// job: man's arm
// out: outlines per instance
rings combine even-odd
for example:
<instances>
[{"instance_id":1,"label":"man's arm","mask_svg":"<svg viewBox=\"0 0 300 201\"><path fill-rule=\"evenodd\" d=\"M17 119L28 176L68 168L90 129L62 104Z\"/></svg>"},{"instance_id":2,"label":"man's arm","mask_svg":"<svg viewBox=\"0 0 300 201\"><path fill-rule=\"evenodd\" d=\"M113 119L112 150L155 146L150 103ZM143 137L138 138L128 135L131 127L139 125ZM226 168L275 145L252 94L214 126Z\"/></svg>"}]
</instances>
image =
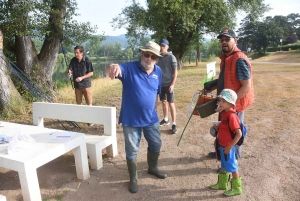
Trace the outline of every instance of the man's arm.
<instances>
[{"instance_id":1,"label":"man's arm","mask_svg":"<svg viewBox=\"0 0 300 201\"><path fill-rule=\"evenodd\" d=\"M172 63L171 65L174 70L173 79L169 89L170 94L171 93L173 92L174 88L177 78L178 73L177 68L177 60L175 56L173 54L172 56Z\"/></svg>"},{"instance_id":2,"label":"man's arm","mask_svg":"<svg viewBox=\"0 0 300 201\"><path fill-rule=\"evenodd\" d=\"M72 70L71 69L67 69L67 76L70 78L72 75Z\"/></svg>"},{"instance_id":3,"label":"man's arm","mask_svg":"<svg viewBox=\"0 0 300 201\"><path fill-rule=\"evenodd\" d=\"M93 72L89 72L89 73L81 77L84 79L88 78L92 76L93 76Z\"/></svg>"},{"instance_id":4,"label":"man's arm","mask_svg":"<svg viewBox=\"0 0 300 201\"><path fill-rule=\"evenodd\" d=\"M83 76L79 77L78 77L74 80L77 82L83 81L82 80L90 77L93 76L93 72L89 72L89 73Z\"/></svg>"},{"instance_id":5,"label":"man's arm","mask_svg":"<svg viewBox=\"0 0 300 201\"><path fill-rule=\"evenodd\" d=\"M178 73L177 69L174 71L173 80L171 84L169 89L170 93L172 93L174 89L174 88L177 78Z\"/></svg>"},{"instance_id":6,"label":"man's arm","mask_svg":"<svg viewBox=\"0 0 300 201\"><path fill-rule=\"evenodd\" d=\"M237 79L240 81L241 85L241 86L236 93L237 93L238 98L237 98L238 100L245 96L251 89L252 78L251 74L250 70L251 71L250 67L246 61L246 60L241 58L239 59L238 59L236 64L237 66L236 71L237 69Z\"/></svg>"},{"instance_id":7,"label":"man's arm","mask_svg":"<svg viewBox=\"0 0 300 201\"><path fill-rule=\"evenodd\" d=\"M238 100L245 96L251 89L251 79L247 79L249 80L240 80L241 85L242 85L238 91L236 92L237 94L237 100Z\"/></svg>"},{"instance_id":8,"label":"man's arm","mask_svg":"<svg viewBox=\"0 0 300 201\"><path fill-rule=\"evenodd\" d=\"M67 72L67 76L70 78L72 75L72 70L71 63L70 61L66 74ZM71 61L72 61L72 60L71 59Z\"/></svg>"}]
</instances>

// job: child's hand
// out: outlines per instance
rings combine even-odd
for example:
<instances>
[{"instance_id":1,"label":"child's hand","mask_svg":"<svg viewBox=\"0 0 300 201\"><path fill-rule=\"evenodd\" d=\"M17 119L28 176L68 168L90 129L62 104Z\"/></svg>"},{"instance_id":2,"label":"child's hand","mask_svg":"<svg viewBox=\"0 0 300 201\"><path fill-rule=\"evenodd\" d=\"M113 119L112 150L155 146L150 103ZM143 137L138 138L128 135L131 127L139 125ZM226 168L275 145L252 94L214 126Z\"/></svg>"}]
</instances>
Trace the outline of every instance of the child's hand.
<instances>
[{"instance_id":1,"label":"child's hand","mask_svg":"<svg viewBox=\"0 0 300 201\"><path fill-rule=\"evenodd\" d=\"M218 126L214 124L213 127L217 132L218 130Z\"/></svg>"},{"instance_id":2,"label":"child's hand","mask_svg":"<svg viewBox=\"0 0 300 201\"><path fill-rule=\"evenodd\" d=\"M229 154L232 148L231 146L226 146L224 149L224 154Z\"/></svg>"}]
</instances>

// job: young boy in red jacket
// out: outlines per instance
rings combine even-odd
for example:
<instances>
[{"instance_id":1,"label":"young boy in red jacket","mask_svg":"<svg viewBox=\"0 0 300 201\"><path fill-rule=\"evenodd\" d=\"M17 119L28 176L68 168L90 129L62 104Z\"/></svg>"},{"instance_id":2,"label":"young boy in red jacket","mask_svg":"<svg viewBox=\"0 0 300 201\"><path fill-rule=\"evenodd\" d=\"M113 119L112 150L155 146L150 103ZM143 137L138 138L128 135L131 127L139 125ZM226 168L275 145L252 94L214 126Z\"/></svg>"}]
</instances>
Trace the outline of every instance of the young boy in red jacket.
<instances>
[{"instance_id":1,"label":"young boy in red jacket","mask_svg":"<svg viewBox=\"0 0 300 201\"><path fill-rule=\"evenodd\" d=\"M224 195L230 196L242 194L242 184L241 177L239 176L237 160L235 154L235 144L238 142L242 135L240 127L240 122L238 116L231 113L236 113L235 105L237 98L237 94L233 90L229 89L223 89L219 96L218 106L218 111L222 112L221 117L221 122L218 126L214 125L215 129L218 131L217 140L218 145L218 150L220 154L221 166L222 170L219 174L217 183L210 186L212 189L221 190L225 190ZM230 171L232 174L231 185L231 189L227 190L228 186L228 182L230 179ZM232 136L231 131L234 135L234 137Z\"/></svg>"}]
</instances>

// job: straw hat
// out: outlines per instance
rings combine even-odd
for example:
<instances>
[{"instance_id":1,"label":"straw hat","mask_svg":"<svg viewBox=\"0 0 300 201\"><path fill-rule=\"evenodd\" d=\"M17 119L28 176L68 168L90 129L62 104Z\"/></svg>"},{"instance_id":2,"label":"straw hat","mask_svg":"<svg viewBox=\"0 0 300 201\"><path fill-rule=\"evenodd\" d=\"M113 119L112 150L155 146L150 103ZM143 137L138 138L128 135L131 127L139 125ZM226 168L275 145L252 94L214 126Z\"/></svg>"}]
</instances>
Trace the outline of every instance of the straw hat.
<instances>
[{"instance_id":1,"label":"straw hat","mask_svg":"<svg viewBox=\"0 0 300 201\"><path fill-rule=\"evenodd\" d=\"M139 49L144 52L145 51L150 52L160 57L162 57L162 55L160 53L160 46L156 43L152 41L149 41L146 45L145 47Z\"/></svg>"}]
</instances>

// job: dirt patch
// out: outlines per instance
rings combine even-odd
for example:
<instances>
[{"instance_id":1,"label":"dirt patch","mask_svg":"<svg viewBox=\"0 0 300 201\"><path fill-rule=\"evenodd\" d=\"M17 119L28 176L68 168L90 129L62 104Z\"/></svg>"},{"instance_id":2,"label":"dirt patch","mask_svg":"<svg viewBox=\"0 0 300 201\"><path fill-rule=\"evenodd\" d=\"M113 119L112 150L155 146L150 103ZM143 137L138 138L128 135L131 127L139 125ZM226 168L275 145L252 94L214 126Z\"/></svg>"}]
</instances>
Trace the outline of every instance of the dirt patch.
<instances>
[{"instance_id":1,"label":"dirt patch","mask_svg":"<svg viewBox=\"0 0 300 201\"><path fill-rule=\"evenodd\" d=\"M223 191L216 191L209 189L209 185L217 181L217 175L216 170L218 165L215 160L208 157L207 153L213 150L213 139L208 132L211 122L218 118L216 114L202 120L199 116L193 116L178 147L177 144L181 133L189 117L186 113L187 107L194 91L199 87L197 76L190 75L189 80L179 76L176 90L183 91L176 101L177 111L177 123L180 129L177 135L171 135L169 126L161 127L161 131L163 144L159 164L160 168L168 174L168 178L162 180L148 174L146 157L147 147L146 141L142 138L138 160L139 192L135 194L129 193L127 189L128 183L128 175L124 147L124 140L121 126L117 128L118 147L119 153L115 158L105 158L104 167L98 171L90 170L91 177L85 181L77 181L73 155L69 153L43 166L37 170L43 200L87 201L106 200L176 200L180 201L189 200L299 200L300 194L299 182L300 178L300 151L299 147L300 139L299 134L300 104L299 81L300 65L266 64L254 64L253 71L255 90L255 103L245 112L245 122L249 129L248 137L243 146L243 156L239 161L240 173L243 179L243 195L228 198L222 195ZM22 199L18 176L16 172L0 168L0 194L7 196L8 201ZM103 133L103 126L88 127L84 124L80 124L82 128L80 132L96 134ZM62 128L57 121L47 122L49 127ZM108 104L114 104L119 111L120 99ZM161 108L159 112L161 117Z\"/></svg>"}]
</instances>

